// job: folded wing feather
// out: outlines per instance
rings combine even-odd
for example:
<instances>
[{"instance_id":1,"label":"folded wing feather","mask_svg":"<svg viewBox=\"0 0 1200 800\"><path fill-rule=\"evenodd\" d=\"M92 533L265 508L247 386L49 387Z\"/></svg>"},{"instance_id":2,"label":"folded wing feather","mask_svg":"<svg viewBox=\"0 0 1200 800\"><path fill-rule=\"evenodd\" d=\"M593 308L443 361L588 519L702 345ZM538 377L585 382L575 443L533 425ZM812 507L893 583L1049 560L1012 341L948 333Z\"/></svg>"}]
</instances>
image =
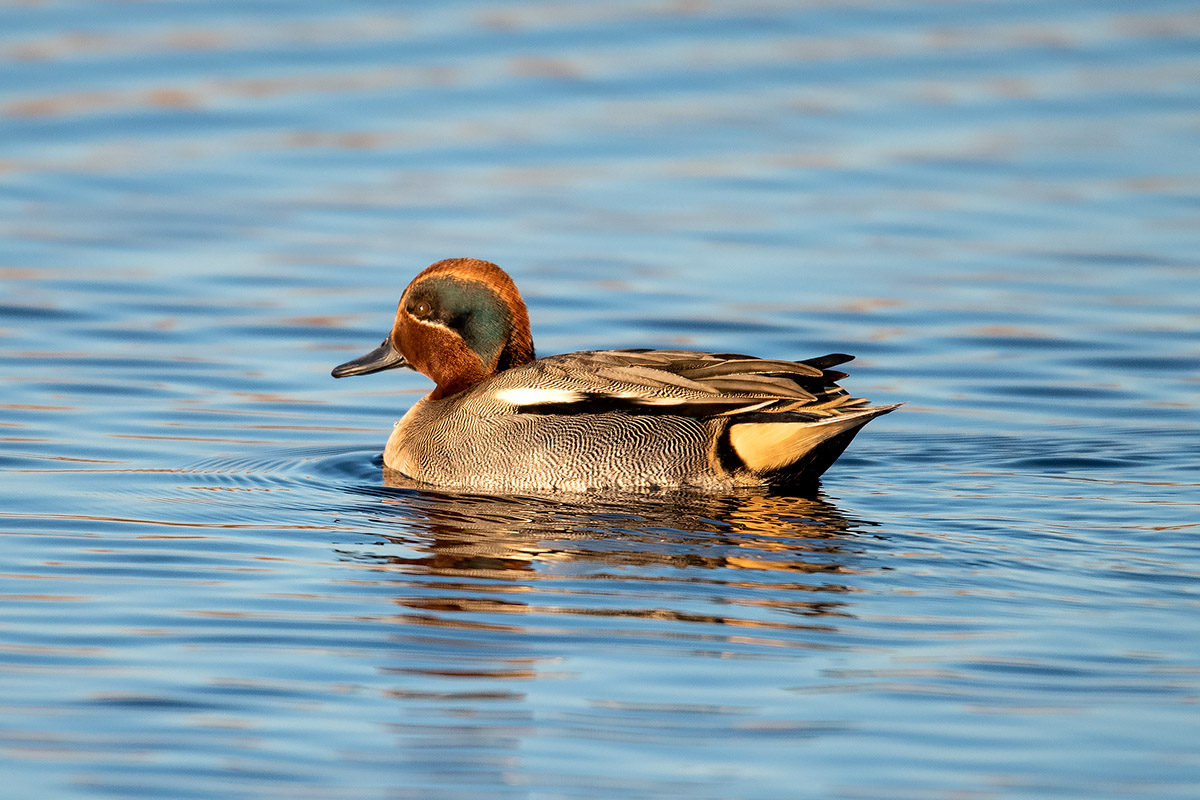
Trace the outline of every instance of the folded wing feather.
<instances>
[{"instance_id":1,"label":"folded wing feather","mask_svg":"<svg viewBox=\"0 0 1200 800\"><path fill-rule=\"evenodd\" d=\"M535 363L539 372L532 384L499 389L495 399L515 407L517 413L603 413L610 410L641 414L669 414L699 418L755 411L808 411L823 415L844 404L853 405L853 400L835 381L840 374L824 370L827 365L841 364L850 357L838 353L802 362L760 359L738 354L713 354L675 350L622 350L582 352L549 357Z\"/></svg>"}]
</instances>

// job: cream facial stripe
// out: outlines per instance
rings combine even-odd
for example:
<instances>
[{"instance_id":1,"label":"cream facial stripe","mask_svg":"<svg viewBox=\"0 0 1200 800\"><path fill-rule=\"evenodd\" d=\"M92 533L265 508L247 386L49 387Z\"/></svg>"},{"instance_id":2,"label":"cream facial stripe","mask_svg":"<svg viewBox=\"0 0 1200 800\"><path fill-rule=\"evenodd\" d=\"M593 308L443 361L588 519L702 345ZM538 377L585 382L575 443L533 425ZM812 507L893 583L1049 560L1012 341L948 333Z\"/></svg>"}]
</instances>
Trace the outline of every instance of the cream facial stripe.
<instances>
[{"instance_id":1,"label":"cream facial stripe","mask_svg":"<svg viewBox=\"0 0 1200 800\"><path fill-rule=\"evenodd\" d=\"M449 327L440 321L421 319L415 316L406 310L405 313L410 319L419 324L444 330L451 331Z\"/></svg>"}]
</instances>

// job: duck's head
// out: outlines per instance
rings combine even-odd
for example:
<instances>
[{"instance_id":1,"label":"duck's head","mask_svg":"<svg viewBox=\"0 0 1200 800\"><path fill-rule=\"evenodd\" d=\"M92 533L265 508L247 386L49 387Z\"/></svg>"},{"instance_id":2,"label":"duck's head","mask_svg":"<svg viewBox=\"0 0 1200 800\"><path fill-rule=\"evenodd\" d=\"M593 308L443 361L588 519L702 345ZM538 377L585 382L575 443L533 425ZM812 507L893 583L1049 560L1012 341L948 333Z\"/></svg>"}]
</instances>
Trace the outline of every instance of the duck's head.
<instances>
[{"instance_id":1,"label":"duck's head","mask_svg":"<svg viewBox=\"0 0 1200 800\"><path fill-rule=\"evenodd\" d=\"M432 379L438 386L431 396L434 400L460 392L501 371L533 361L534 353L526 307L511 277L495 264L477 259L459 258L435 262L414 278L401 297L392 330L379 347L364 356L335 367L331 374L336 378L370 373L397 367L410 367Z\"/></svg>"}]
</instances>

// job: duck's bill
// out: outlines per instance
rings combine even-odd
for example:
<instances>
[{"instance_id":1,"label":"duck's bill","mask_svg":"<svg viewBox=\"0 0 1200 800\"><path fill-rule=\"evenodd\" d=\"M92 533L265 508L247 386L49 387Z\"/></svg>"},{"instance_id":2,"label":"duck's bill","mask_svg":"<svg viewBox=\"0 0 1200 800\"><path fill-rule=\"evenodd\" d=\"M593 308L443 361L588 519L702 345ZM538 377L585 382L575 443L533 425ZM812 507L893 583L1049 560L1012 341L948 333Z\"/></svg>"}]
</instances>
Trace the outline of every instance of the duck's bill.
<instances>
[{"instance_id":1,"label":"duck's bill","mask_svg":"<svg viewBox=\"0 0 1200 800\"><path fill-rule=\"evenodd\" d=\"M368 374L394 368L411 366L404 356L393 347L389 336L379 347L358 358L337 366L332 371L332 376L336 378Z\"/></svg>"}]
</instances>

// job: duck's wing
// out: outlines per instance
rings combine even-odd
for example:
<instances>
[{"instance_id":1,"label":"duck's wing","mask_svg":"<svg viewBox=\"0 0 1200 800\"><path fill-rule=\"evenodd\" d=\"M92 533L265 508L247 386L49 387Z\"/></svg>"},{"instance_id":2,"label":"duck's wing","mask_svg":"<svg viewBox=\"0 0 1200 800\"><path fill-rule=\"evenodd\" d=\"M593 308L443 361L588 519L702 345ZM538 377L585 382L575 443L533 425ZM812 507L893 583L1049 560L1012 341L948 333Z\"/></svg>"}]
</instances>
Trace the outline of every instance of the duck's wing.
<instances>
[{"instance_id":1,"label":"duck's wing","mask_svg":"<svg viewBox=\"0 0 1200 800\"><path fill-rule=\"evenodd\" d=\"M518 413L558 414L620 412L635 414L666 414L699 418L734 414L788 412L812 415L814 420L864 406L866 401L850 397L837 383L846 374L828 369L853 358L839 353L801 361L768 360L730 352L715 354L682 350L610 350L578 352L545 358L524 367L502 373L494 382L495 399Z\"/></svg>"}]
</instances>

